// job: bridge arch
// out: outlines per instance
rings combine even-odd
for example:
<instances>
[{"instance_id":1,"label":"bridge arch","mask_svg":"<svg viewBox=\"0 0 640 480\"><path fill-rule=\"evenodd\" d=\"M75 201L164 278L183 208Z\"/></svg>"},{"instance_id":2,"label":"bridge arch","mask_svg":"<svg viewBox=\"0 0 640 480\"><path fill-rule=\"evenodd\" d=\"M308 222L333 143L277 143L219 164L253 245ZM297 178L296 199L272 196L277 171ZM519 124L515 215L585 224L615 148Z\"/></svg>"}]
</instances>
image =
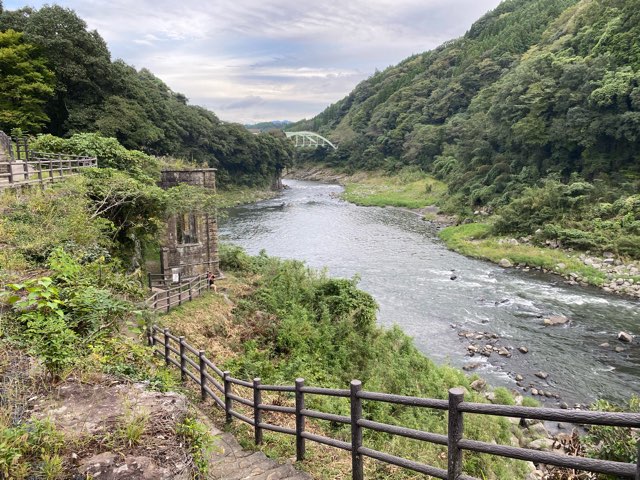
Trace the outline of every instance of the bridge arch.
<instances>
[{"instance_id":1,"label":"bridge arch","mask_svg":"<svg viewBox=\"0 0 640 480\"><path fill-rule=\"evenodd\" d=\"M329 146L336 150L337 150L337 146L330 141L324 137L314 132L308 131L300 131L298 132L284 132L287 138L290 138L294 143L295 147L308 147Z\"/></svg>"}]
</instances>

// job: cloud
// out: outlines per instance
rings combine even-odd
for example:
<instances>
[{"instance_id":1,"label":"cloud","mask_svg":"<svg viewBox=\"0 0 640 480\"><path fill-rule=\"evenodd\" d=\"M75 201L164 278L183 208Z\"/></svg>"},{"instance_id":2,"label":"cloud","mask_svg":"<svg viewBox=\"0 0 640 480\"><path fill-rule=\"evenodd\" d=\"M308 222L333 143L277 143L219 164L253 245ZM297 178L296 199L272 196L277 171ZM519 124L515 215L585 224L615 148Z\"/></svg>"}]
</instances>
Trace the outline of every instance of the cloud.
<instances>
[{"instance_id":1,"label":"cloud","mask_svg":"<svg viewBox=\"0 0 640 480\"><path fill-rule=\"evenodd\" d=\"M251 95L238 100L235 100L223 106L225 111L242 109L253 108L260 105L266 103L263 97Z\"/></svg>"},{"instance_id":2,"label":"cloud","mask_svg":"<svg viewBox=\"0 0 640 480\"><path fill-rule=\"evenodd\" d=\"M313 116L329 104L338 100L376 70L397 63L411 54L423 52L464 33L475 19L498 4L499 0L326 0L311 3L291 0L183 0L179 3L169 0L57 0L58 4L73 9L105 38L115 58L121 58L138 68L147 67L175 90L186 94L192 101L212 109L224 120L247 122L288 118L292 120ZM22 7L22 0L5 0L5 9ZM46 0L31 1L37 8Z\"/></svg>"}]
</instances>

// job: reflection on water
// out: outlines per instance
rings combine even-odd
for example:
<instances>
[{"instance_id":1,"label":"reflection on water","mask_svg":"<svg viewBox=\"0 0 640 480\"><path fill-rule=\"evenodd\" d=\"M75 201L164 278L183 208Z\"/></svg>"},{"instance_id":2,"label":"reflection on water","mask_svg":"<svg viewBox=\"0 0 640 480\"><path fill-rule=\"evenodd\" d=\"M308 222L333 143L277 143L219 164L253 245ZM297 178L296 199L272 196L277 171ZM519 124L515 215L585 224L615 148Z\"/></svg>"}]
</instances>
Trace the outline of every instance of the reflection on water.
<instances>
[{"instance_id":1,"label":"reflection on water","mask_svg":"<svg viewBox=\"0 0 640 480\"><path fill-rule=\"evenodd\" d=\"M433 227L412 213L390 208L365 208L352 205L338 199L341 186L289 180L288 187L279 198L232 210L221 226L221 239L241 245L252 255L264 248L270 255L305 260L311 267L326 267L331 275L343 277L361 276L360 287L372 294L380 304L379 323L385 325L398 324L415 339L417 346L436 362L462 366L466 363L482 363L479 372L494 383L516 388L513 378L517 372L525 376L525 384L533 383L539 388L560 393L564 402L588 402L599 396L620 401L640 391L640 349L636 343L621 353L598 346L604 342L619 346L616 336L620 329L639 333L640 317L637 301L608 296L596 289L568 287L556 277L502 269L492 264L467 258L449 251L441 244ZM499 345L514 347L513 357L507 359L494 354L490 358L465 356L468 343L457 335L461 331L483 331L500 334ZM566 315L572 322L566 327L544 327L542 318L551 314ZM545 382L532 375L539 370L550 372ZM517 351L518 346L526 346L530 352L525 355ZM453 272L458 278L450 280Z\"/></svg>"}]
</instances>

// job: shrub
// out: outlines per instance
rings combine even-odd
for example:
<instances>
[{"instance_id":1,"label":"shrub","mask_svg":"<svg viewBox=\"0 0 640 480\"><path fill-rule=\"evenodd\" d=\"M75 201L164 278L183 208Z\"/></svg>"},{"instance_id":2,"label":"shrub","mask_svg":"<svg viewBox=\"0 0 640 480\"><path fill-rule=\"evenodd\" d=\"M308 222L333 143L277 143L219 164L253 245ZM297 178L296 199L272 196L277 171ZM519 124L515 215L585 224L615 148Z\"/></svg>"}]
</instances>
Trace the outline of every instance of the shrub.
<instances>
[{"instance_id":1,"label":"shrub","mask_svg":"<svg viewBox=\"0 0 640 480\"><path fill-rule=\"evenodd\" d=\"M640 439L640 433L638 429L603 426L592 426L588 434L585 438L587 456L601 459L621 462L634 463L637 459L637 450ZM627 407L622 409L604 400L599 400L592 405L592 410L612 412L628 411L629 412L640 413L640 397L634 395L629 401Z\"/></svg>"}]
</instances>

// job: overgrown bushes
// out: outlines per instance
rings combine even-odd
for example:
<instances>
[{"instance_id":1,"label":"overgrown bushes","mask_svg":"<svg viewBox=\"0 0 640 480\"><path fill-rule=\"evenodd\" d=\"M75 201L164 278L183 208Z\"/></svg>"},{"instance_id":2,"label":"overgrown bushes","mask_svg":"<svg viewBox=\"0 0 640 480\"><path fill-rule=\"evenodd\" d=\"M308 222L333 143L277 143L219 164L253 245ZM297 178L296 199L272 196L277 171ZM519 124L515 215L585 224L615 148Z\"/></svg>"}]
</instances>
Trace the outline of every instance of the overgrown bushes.
<instances>
[{"instance_id":1,"label":"overgrown bushes","mask_svg":"<svg viewBox=\"0 0 640 480\"><path fill-rule=\"evenodd\" d=\"M140 294L140 287L132 288L119 272L101 259L83 265L60 247L52 252L48 264L53 276L28 280L22 283L7 285L11 294L4 293L2 300L12 307L12 316L3 319L2 330L10 332L25 348L41 360L53 379L59 378L67 368L71 366L88 351L87 345L118 330L127 319L131 319L136 312L131 303L124 300L124 296L132 298Z\"/></svg>"},{"instance_id":2,"label":"overgrown bushes","mask_svg":"<svg viewBox=\"0 0 640 480\"><path fill-rule=\"evenodd\" d=\"M492 231L497 234L530 235L540 231L539 239L550 239L559 240L562 245L580 250L590 250L596 252L610 251L620 255L640 259L640 195L631 195L620 197L610 203L610 199L615 198L614 192L600 185L598 186L578 180L565 184L551 177L537 186L527 188L522 195L497 210L497 215Z\"/></svg>"}]
</instances>

